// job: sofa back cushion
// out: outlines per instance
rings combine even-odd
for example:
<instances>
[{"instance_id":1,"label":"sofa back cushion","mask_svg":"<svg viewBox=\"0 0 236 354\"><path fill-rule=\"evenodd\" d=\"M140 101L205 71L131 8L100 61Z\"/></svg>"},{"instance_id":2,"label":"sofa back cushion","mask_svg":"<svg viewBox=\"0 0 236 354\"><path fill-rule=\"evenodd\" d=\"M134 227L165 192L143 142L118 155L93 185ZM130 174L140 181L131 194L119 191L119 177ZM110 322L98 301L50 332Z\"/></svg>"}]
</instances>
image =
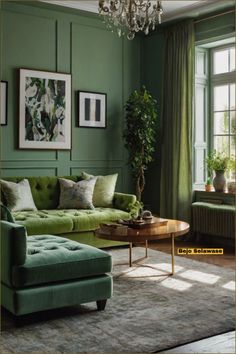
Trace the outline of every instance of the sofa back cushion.
<instances>
[{"instance_id":1,"label":"sofa back cushion","mask_svg":"<svg viewBox=\"0 0 236 354\"><path fill-rule=\"evenodd\" d=\"M60 187L58 177L52 176L54 177L40 176L38 177L12 177L2 178L5 180L15 182L17 183L25 178L28 179L30 185L33 198L36 206L38 210L47 209L56 209L59 203ZM80 176L65 176L64 178L72 180L76 182L81 180ZM3 202L5 202L4 197L5 196L1 196Z\"/></svg>"}]
</instances>

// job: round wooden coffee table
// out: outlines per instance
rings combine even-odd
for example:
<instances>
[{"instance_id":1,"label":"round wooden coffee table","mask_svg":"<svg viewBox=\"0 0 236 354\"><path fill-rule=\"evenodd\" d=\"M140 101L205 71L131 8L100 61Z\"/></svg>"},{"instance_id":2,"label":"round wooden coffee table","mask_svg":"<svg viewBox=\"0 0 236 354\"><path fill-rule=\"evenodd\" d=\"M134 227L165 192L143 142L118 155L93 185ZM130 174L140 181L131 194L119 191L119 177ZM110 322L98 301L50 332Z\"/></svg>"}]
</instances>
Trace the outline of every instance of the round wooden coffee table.
<instances>
[{"instance_id":1,"label":"round wooden coffee table","mask_svg":"<svg viewBox=\"0 0 236 354\"><path fill-rule=\"evenodd\" d=\"M95 235L99 238L116 241L129 242L129 266L132 267L132 243L145 243L145 257L147 257L148 241L151 240L157 240L161 239L170 238L171 240L172 271L171 275L174 274L174 252L175 248L174 243L174 238L188 233L190 227L188 223L182 221L169 219L162 219L153 217L151 223L150 221L140 224L136 224L132 225L126 224L126 230L118 227L116 228L111 226L109 233L109 225L106 230L102 227L95 231Z\"/></svg>"}]
</instances>

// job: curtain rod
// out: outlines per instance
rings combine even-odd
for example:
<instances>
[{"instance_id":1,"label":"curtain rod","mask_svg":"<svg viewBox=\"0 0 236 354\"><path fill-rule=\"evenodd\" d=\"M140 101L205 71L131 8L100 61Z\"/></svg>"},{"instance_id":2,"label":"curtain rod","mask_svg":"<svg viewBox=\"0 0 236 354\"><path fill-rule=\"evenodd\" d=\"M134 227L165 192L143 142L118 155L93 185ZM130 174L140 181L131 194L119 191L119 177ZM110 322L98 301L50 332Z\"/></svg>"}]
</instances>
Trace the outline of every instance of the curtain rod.
<instances>
[{"instance_id":1,"label":"curtain rod","mask_svg":"<svg viewBox=\"0 0 236 354\"><path fill-rule=\"evenodd\" d=\"M210 16L199 20L195 20L194 23L197 23L207 20L214 18L230 13L235 12L234 10L232 10L222 13Z\"/></svg>"}]
</instances>

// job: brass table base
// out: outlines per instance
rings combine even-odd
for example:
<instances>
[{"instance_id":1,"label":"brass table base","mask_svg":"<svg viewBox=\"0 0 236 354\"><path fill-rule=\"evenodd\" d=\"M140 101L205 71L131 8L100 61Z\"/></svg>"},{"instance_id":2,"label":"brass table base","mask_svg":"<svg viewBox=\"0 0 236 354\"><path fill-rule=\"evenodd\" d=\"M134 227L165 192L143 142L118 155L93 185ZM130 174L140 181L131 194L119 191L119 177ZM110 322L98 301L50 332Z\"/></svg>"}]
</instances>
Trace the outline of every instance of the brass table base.
<instances>
[{"instance_id":1,"label":"brass table base","mask_svg":"<svg viewBox=\"0 0 236 354\"><path fill-rule=\"evenodd\" d=\"M175 253L174 234L171 234L171 250L172 268L172 272L167 274L170 275L174 275L175 271L174 266L175 268L175 261L174 257ZM141 260L140 259L133 261L132 260L132 254L133 244L131 241L129 244L129 267L133 267L132 266L133 263L142 267L149 267L155 269L154 267L149 266L140 264L140 265L137 263ZM145 243L145 256L141 259L144 259L148 257L148 240L146 240Z\"/></svg>"}]
</instances>

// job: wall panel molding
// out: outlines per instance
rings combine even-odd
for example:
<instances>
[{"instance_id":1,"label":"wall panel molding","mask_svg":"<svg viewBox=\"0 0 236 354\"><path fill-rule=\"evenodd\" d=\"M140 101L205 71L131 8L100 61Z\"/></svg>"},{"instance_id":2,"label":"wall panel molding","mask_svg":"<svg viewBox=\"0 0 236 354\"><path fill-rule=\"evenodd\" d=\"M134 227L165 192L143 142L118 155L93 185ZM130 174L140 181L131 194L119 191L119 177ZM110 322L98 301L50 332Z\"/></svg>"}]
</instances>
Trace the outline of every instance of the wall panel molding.
<instances>
[{"instance_id":1,"label":"wall panel molding","mask_svg":"<svg viewBox=\"0 0 236 354\"><path fill-rule=\"evenodd\" d=\"M37 3L4 2L2 16L2 51L4 55L2 62L2 77L9 83L8 102L8 126L1 128L2 134L2 172L4 176L24 175L68 175L83 170L92 171L102 174L119 172L119 189L128 191L129 187L129 168L127 164L127 154L124 148L123 136L124 114L124 103L131 92L139 87L140 81L140 38L136 38L132 43L119 38L116 34L111 33L97 17L68 12L58 11L58 7L48 6L37 6ZM71 127L72 149L67 151L33 150L18 149L18 90L17 74L20 67L40 70L71 73L72 77L72 98ZM107 129L78 128L78 109L77 94L78 90L107 93Z\"/></svg>"},{"instance_id":2,"label":"wall panel molding","mask_svg":"<svg viewBox=\"0 0 236 354\"><path fill-rule=\"evenodd\" d=\"M44 167L46 168L38 167L30 167L32 168L25 167L21 168L13 167L9 167L5 168L1 168L1 176L2 178L7 177L22 177L51 176L57 176L57 168L52 168Z\"/></svg>"}]
</instances>

